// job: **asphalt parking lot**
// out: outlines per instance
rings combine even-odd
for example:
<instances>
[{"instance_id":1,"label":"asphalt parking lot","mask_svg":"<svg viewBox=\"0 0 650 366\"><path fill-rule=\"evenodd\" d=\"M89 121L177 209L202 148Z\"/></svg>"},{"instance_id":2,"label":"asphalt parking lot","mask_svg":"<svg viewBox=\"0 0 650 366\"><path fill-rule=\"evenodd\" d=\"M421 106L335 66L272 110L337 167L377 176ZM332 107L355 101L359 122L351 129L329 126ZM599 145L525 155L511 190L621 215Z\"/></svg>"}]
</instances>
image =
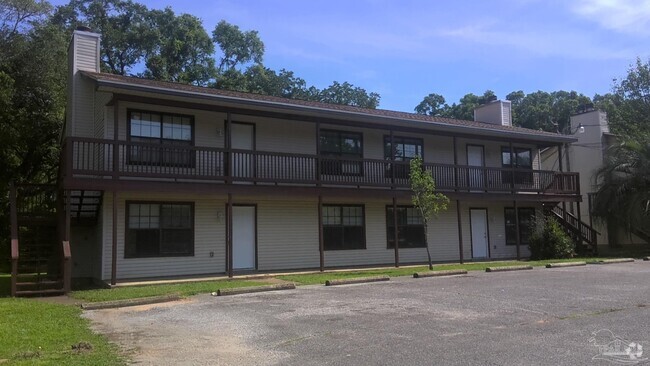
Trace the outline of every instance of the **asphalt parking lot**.
<instances>
[{"instance_id":1,"label":"asphalt parking lot","mask_svg":"<svg viewBox=\"0 0 650 366\"><path fill-rule=\"evenodd\" d=\"M92 320L94 329L105 334L124 349L135 363L149 365L609 365L616 364L596 346L610 342L613 335L628 343L634 342L645 347L645 354L633 353L638 364L650 364L650 279L650 262L629 263L498 273L470 272L469 276L425 279L397 278L388 282L331 287L305 286L292 291L263 293L223 297L201 295L182 302L107 310L87 311L84 316Z\"/></svg>"}]
</instances>

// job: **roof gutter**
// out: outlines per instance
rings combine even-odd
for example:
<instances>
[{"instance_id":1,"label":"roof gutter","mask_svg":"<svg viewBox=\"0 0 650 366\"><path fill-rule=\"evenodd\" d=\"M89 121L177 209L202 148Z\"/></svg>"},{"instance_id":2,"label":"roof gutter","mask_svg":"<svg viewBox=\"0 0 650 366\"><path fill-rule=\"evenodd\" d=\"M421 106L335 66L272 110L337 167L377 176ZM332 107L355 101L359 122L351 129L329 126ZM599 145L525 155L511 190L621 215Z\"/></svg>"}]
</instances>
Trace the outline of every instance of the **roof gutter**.
<instances>
[{"instance_id":1,"label":"roof gutter","mask_svg":"<svg viewBox=\"0 0 650 366\"><path fill-rule=\"evenodd\" d=\"M412 124L416 124L420 127L427 126L437 127L444 130L451 132L487 134L492 136L522 138L542 142L567 143L577 142L577 138L566 135L538 135L515 131L509 131L497 130L486 128L478 128L470 126L452 125L440 122L430 121L418 121L396 117L382 116L359 112L345 111L341 111L311 106L305 106L278 102L253 100L229 96L214 95L189 91L182 91L152 86L145 86L111 80L104 80L85 75L97 82L98 87L113 87L127 90L147 92L153 92L170 96L189 97L197 97L205 100L229 102L248 106L267 107L273 107L285 110L304 112L309 110L327 115L350 118L350 116L360 117L371 120L383 120L387 122L396 121Z\"/></svg>"}]
</instances>

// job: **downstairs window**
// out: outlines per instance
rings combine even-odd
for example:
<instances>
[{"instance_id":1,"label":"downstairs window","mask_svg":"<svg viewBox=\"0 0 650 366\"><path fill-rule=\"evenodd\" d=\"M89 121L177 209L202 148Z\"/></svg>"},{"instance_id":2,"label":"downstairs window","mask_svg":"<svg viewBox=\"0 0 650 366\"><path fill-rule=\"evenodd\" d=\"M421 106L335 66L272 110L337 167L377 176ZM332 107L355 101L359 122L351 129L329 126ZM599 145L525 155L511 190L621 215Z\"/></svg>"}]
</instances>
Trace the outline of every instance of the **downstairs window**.
<instances>
[{"instance_id":1,"label":"downstairs window","mask_svg":"<svg viewBox=\"0 0 650 366\"><path fill-rule=\"evenodd\" d=\"M193 221L194 207L192 203L162 203L140 202L127 202L127 214L125 246L125 258L167 257L184 256L192 256L194 252L194 234Z\"/></svg>"}]
</instances>

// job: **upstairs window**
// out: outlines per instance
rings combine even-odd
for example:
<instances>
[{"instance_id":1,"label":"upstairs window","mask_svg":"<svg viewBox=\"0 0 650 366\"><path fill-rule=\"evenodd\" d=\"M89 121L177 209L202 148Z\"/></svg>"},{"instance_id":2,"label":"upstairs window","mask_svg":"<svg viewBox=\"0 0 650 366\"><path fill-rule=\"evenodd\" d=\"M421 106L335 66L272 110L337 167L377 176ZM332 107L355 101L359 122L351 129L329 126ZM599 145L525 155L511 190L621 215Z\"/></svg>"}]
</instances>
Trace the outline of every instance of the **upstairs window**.
<instances>
[{"instance_id":1,"label":"upstairs window","mask_svg":"<svg viewBox=\"0 0 650 366\"><path fill-rule=\"evenodd\" d=\"M513 147L512 157L510 147L501 147L502 165L505 168L511 168L527 170L532 170L532 151L528 148ZM529 185L533 183L533 176L532 172L522 171L516 171L514 172L502 171L502 182L506 184L512 184L514 176L514 183L518 185Z\"/></svg>"},{"instance_id":2,"label":"upstairs window","mask_svg":"<svg viewBox=\"0 0 650 366\"><path fill-rule=\"evenodd\" d=\"M410 170L409 162L414 158L418 156L423 157L423 140L418 138L414 138L397 136L393 136L394 149L391 145L391 140L390 136L384 136L384 158L387 160L391 160L394 156L395 162L404 162L403 164L395 163L395 178L405 179L409 178ZM386 172L386 177L391 178L392 176L392 172L390 168Z\"/></svg>"},{"instance_id":3,"label":"upstairs window","mask_svg":"<svg viewBox=\"0 0 650 366\"><path fill-rule=\"evenodd\" d=\"M320 130L320 152L323 158L321 160L321 174L326 175L363 175L363 164L360 160L363 156L363 145L361 133L344 131L328 130Z\"/></svg>"},{"instance_id":4,"label":"upstairs window","mask_svg":"<svg viewBox=\"0 0 650 366\"><path fill-rule=\"evenodd\" d=\"M514 163L514 168L528 169L532 169L532 152L530 148L525 148L513 147L513 155L511 160L510 147L502 147L501 151L502 153L502 167L512 167Z\"/></svg>"},{"instance_id":5,"label":"upstairs window","mask_svg":"<svg viewBox=\"0 0 650 366\"><path fill-rule=\"evenodd\" d=\"M189 167L193 166L193 155L189 149L177 148L173 146L193 146L193 116L140 111L128 111L130 141L161 145L160 147L156 146L134 144L128 147L128 164L176 166Z\"/></svg>"}]
</instances>

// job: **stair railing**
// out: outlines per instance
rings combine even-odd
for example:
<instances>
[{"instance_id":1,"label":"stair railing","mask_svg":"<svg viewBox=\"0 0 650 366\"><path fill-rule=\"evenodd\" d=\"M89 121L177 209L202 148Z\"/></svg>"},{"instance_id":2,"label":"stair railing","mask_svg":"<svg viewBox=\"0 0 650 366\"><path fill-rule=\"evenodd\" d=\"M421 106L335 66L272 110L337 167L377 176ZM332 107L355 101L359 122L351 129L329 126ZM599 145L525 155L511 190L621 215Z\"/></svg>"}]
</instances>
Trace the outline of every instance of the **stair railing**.
<instances>
[{"instance_id":1,"label":"stair railing","mask_svg":"<svg viewBox=\"0 0 650 366\"><path fill-rule=\"evenodd\" d=\"M16 296L17 287L18 265L19 252L18 231L17 208L16 188L13 182L10 185L10 211L11 233L11 295Z\"/></svg>"},{"instance_id":2,"label":"stair railing","mask_svg":"<svg viewBox=\"0 0 650 366\"><path fill-rule=\"evenodd\" d=\"M64 293L68 294L71 290L71 279L72 267L70 246L69 241L62 241L63 258L62 259L63 263L62 264L62 277L63 283Z\"/></svg>"}]
</instances>

